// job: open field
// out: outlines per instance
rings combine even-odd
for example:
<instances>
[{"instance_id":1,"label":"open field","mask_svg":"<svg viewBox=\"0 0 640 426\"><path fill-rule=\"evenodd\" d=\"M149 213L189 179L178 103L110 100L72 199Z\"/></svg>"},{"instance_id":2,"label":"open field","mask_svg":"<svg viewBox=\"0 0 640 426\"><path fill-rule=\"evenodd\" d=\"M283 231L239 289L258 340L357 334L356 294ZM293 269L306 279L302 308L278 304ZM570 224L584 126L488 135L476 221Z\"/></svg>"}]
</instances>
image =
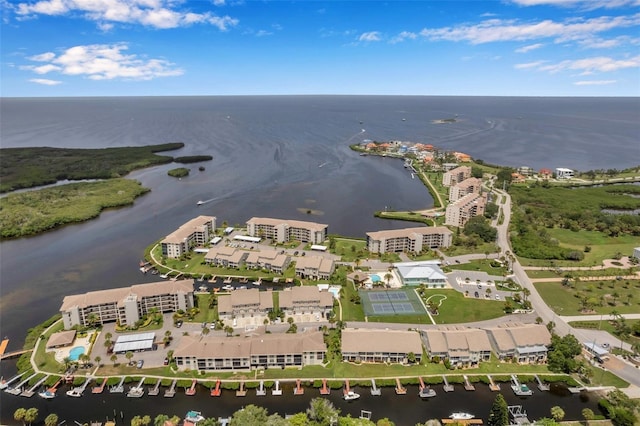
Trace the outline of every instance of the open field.
<instances>
[{"instance_id":1,"label":"open field","mask_svg":"<svg viewBox=\"0 0 640 426\"><path fill-rule=\"evenodd\" d=\"M598 282L581 282L574 284L575 288L564 286L559 282L540 282L534 284L544 301L556 314L564 316L571 315L581 315L581 298L593 299L594 303L591 310L584 314L599 314L608 315L614 310L620 313L640 313L640 294L638 290L639 281L632 282L626 287L626 281L612 281L599 288ZM614 302L614 294L619 295Z\"/></svg>"}]
</instances>

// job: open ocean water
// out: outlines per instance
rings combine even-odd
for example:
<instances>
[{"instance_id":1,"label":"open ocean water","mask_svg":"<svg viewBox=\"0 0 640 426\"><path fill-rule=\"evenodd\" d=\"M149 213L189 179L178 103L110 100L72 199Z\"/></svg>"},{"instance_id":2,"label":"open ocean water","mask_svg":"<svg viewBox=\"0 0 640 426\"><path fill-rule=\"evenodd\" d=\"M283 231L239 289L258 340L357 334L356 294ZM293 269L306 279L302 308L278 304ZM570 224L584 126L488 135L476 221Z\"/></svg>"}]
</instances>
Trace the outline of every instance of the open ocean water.
<instances>
[{"instance_id":1,"label":"open ocean water","mask_svg":"<svg viewBox=\"0 0 640 426\"><path fill-rule=\"evenodd\" d=\"M244 224L252 215L314 221L329 224L329 232L361 237L368 231L406 227L408 223L376 219L372 212L386 208L403 210L432 207L433 201L418 179L413 179L397 159L358 156L347 145L365 140L398 140L429 143L443 149L464 152L490 163L538 168L566 167L579 170L625 168L640 164L640 98L517 98L477 97L341 96L223 97L0 98L0 144L1 148L35 146L98 148L147 145L178 141L186 143L184 148L165 155L213 155L202 173L193 164L191 176L179 180L166 176L173 164L133 172L130 176L153 190L129 207L105 212L97 219L37 236L0 242L0 335L10 338L9 351L21 347L27 329L57 313L64 295L131 285L152 279L141 275L136 266L146 246L176 229L179 225L199 214L216 215L219 223ZM457 117L458 123L432 124L432 120ZM197 200L207 200L206 204L197 208Z\"/></svg>"}]
</instances>

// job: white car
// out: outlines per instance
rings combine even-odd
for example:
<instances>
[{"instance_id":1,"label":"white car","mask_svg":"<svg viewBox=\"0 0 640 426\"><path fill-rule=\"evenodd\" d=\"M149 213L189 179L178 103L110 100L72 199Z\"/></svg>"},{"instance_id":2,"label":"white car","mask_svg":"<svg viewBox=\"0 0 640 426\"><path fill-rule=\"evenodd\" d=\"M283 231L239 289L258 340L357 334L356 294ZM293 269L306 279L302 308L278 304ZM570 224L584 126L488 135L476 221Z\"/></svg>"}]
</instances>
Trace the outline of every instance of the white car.
<instances>
[{"instance_id":1,"label":"white car","mask_svg":"<svg viewBox=\"0 0 640 426\"><path fill-rule=\"evenodd\" d=\"M500 295L497 294L495 297L496 300L500 300Z\"/></svg>"}]
</instances>

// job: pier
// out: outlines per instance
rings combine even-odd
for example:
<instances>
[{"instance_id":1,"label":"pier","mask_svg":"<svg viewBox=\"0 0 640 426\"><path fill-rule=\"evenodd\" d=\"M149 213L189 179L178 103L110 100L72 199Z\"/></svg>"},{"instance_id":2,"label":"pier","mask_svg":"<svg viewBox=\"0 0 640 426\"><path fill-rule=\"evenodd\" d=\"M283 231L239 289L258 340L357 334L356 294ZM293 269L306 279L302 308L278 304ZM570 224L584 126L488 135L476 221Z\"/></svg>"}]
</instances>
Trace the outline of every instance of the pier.
<instances>
[{"instance_id":1,"label":"pier","mask_svg":"<svg viewBox=\"0 0 640 426\"><path fill-rule=\"evenodd\" d=\"M106 376L101 384L92 388L92 393L95 394L99 394L103 392L108 379Z\"/></svg>"},{"instance_id":2,"label":"pier","mask_svg":"<svg viewBox=\"0 0 640 426\"><path fill-rule=\"evenodd\" d=\"M124 391L124 384L126 377L123 376L120 381L117 385L111 387L109 391L111 392L109 393L123 393Z\"/></svg>"},{"instance_id":3,"label":"pier","mask_svg":"<svg viewBox=\"0 0 640 426\"><path fill-rule=\"evenodd\" d=\"M260 379L259 386L256 390L256 396L266 396L266 391L264 387L264 381Z\"/></svg>"},{"instance_id":4,"label":"pier","mask_svg":"<svg viewBox=\"0 0 640 426\"><path fill-rule=\"evenodd\" d=\"M75 397L81 397L89 383L92 381L92 377L87 377L85 381L82 385L78 387L74 387L74 388L66 392L67 397L68 396Z\"/></svg>"},{"instance_id":5,"label":"pier","mask_svg":"<svg viewBox=\"0 0 640 426\"><path fill-rule=\"evenodd\" d=\"M397 378L395 379L396 383L395 391L397 395L405 395L407 392L406 388L403 387L399 379L400 378Z\"/></svg>"},{"instance_id":6,"label":"pier","mask_svg":"<svg viewBox=\"0 0 640 426\"><path fill-rule=\"evenodd\" d=\"M483 420L481 419L453 419L448 418L444 419L441 419L441 423L444 424L465 425L479 425L483 424Z\"/></svg>"},{"instance_id":7,"label":"pier","mask_svg":"<svg viewBox=\"0 0 640 426\"><path fill-rule=\"evenodd\" d=\"M508 410L512 425L525 425L530 424L526 411L523 410L521 404L516 406L508 406Z\"/></svg>"},{"instance_id":8,"label":"pier","mask_svg":"<svg viewBox=\"0 0 640 426\"><path fill-rule=\"evenodd\" d=\"M31 397L35 394L35 390L47 380L50 376L51 375L46 375L43 377L35 383L32 387L27 390L23 391L20 395L21 396L27 397Z\"/></svg>"},{"instance_id":9,"label":"pier","mask_svg":"<svg viewBox=\"0 0 640 426\"><path fill-rule=\"evenodd\" d=\"M490 390L495 392L500 391L500 385L494 382L494 381L490 375L487 375L489 382L489 386Z\"/></svg>"},{"instance_id":10,"label":"pier","mask_svg":"<svg viewBox=\"0 0 640 426\"><path fill-rule=\"evenodd\" d=\"M142 386L144 382L145 378L146 377L142 377L137 386L132 386L127 394L127 397L133 397L138 398L143 396L144 394L144 389Z\"/></svg>"},{"instance_id":11,"label":"pier","mask_svg":"<svg viewBox=\"0 0 640 426\"><path fill-rule=\"evenodd\" d=\"M276 380L274 389L272 391L272 395L275 396L281 396L282 394L282 390L280 389L279 382L280 381Z\"/></svg>"},{"instance_id":12,"label":"pier","mask_svg":"<svg viewBox=\"0 0 640 426\"><path fill-rule=\"evenodd\" d=\"M343 393L345 395L349 394L351 392L350 387L350 385L349 380L345 380L345 383Z\"/></svg>"},{"instance_id":13,"label":"pier","mask_svg":"<svg viewBox=\"0 0 640 426\"><path fill-rule=\"evenodd\" d=\"M327 379L322 379L322 386L320 389L320 394L323 395L328 395L330 394L330 390L327 385Z\"/></svg>"},{"instance_id":14,"label":"pier","mask_svg":"<svg viewBox=\"0 0 640 426\"><path fill-rule=\"evenodd\" d=\"M7 381L4 380L0 381L0 389L5 389L9 388L12 383L20 379L25 373L21 373L13 377Z\"/></svg>"},{"instance_id":15,"label":"pier","mask_svg":"<svg viewBox=\"0 0 640 426\"><path fill-rule=\"evenodd\" d=\"M527 385L525 384L520 383L516 375L511 375L511 379L512 383L511 387L515 394L515 395L520 396L529 396L533 394L533 391L529 389Z\"/></svg>"},{"instance_id":16,"label":"pier","mask_svg":"<svg viewBox=\"0 0 640 426\"><path fill-rule=\"evenodd\" d=\"M210 395L214 397L220 397L221 395L221 387L220 389L221 381L217 379L215 387L211 390Z\"/></svg>"},{"instance_id":17,"label":"pier","mask_svg":"<svg viewBox=\"0 0 640 426\"><path fill-rule=\"evenodd\" d=\"M196 394L196 390L197 380L193 379L192 383L190 388L185 388L185 395L190 396L192 396Z\"/></svg>"},{"instance_id":18,"label":"pier","mask_svg":"<svg viewBox=\"0 0 640 426\"><path fill-rule=\"evenodd\" d=\"M542 381L539 377L538 375L534 375L535 381L536 379L538 389L541 391L549 391L550 387L549 385L543 382Z\"/></svg>"},{"instance_id":19,"label":"pier","mask_svg":"<svg viewBox=\"0 0 640 426\"><path fill-rule=\"evenodd\" d=\"M170 389L165 390L164 395L164 397L169 398L170 398L174 397L176 392L175 389L175 388L177 384L177 379L174 379L172 383L169 388Z\"/></svg>"},{"instance_id":20,"label":"pier","mask_svg":"<svg viewBox=\"0 0 640 426\"><path fill-rule=\"evenodd\" d=\"M376 384L375 379L371 379L371 387L370 392L372 396L380 396L381 394L381 389L376 386Z\"/></svg>"},{"instance_id":21,"label":"pier","mask_svg":"<svg viewBox=\"0 0 640 426\"><path fill-rule=\"evenodd\" d=\"M226 284L231 284L232 282L232 278L233 277L229 276L225 279L224 279L223 283Z\"/></svg>"},{"instance_id":22,"label":"pier","mask_svg":"<svg viewBox=\"0 0 640 426\"><path fill-rule=\"evenodd\" d=\"M301 381L302 380L298 379L296 381L296 386L294 389L294 395L303 395L304 393L304 389L301 385Z\"/></svg>"},{"instance_id":23,"label":"pier","mask_svg":"<svg viewBox=\"0 0 640 426\"><path fill-rule=\"evenodd\" d=\"M470 391L475 391L475 386L472 384L471 383L466 375L463 375L464 381L464 386L465 390Z\"/></svg>"},{"instance_id":24,"label":"pier","mask_svg":"<svg viewBox=\"0 0 640 426\"><path fill-rule=\"evenodd\" d=\"M22 391L22 387L38 374L39 373L34 373L19 383L13 388L8 388L4 391L13 395L19 395Z\"/></svg>"},{"instance_id":25,"label":"pier","mask_svg":"<svg viewBox=\"0 0 640 426\"><path fill-rule=\"evenodd\" d=\"M443 386L443 390L446 392L453 392L454 390L454 386L449 384L448 381L447 377L448 376L444 375L442 376L444 385Z\"/></svg>"},{"instance_id":26,"label":"pier","mask_svg":"<svg viewBox=\"0 0 640 426\"><path fill-rule=\"evenodd\" d=\"M236 397L245 397L247 393L247 392L244 385L245 384L244 381L240 381L240 385L238 390L236 392Z\"/></svg>"},{"instance_id":27,"label":"pier","mask_svg":"<svg viewBox=\"0 0 640 426\"><path fill-rule=\"evenodd\" d=\"M158 379L154 387L149 388L148 392L148 395L153 396L157 396L159 393L159 389L162 380L158 378Z\"/></svg>"}]
</instances>

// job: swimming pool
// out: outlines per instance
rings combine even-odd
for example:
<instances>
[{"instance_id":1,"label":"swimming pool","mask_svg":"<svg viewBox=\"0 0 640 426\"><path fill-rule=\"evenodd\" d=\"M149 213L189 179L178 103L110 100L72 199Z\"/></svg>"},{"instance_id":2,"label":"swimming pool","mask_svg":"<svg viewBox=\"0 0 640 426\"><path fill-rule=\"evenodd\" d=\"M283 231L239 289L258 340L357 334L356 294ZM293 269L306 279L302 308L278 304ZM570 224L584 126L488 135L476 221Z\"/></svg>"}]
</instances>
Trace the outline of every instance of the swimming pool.
<instances>
[{"instance_id":1,"label":"swimming pool","mask_svg":"<svg viewBox=\"0 0 640 426\"><path fill-rule=\"evenodd\" d=\"M82 346L79 346L72 348L69 353L69 359L72 361L77 361L81 355L85 353L85 348Z\"/></svg>"},{"instance_id":2,"label":"swimming pool","mask_svg":"<svg viewBox=\"0 0 640 426\"><path fill-rule=\"evenodd\" d=\"M375 283L380 282L381 280L380 276L376 274L373 274L369 276L372 282Z\"/></svg>"}]
</instances>

